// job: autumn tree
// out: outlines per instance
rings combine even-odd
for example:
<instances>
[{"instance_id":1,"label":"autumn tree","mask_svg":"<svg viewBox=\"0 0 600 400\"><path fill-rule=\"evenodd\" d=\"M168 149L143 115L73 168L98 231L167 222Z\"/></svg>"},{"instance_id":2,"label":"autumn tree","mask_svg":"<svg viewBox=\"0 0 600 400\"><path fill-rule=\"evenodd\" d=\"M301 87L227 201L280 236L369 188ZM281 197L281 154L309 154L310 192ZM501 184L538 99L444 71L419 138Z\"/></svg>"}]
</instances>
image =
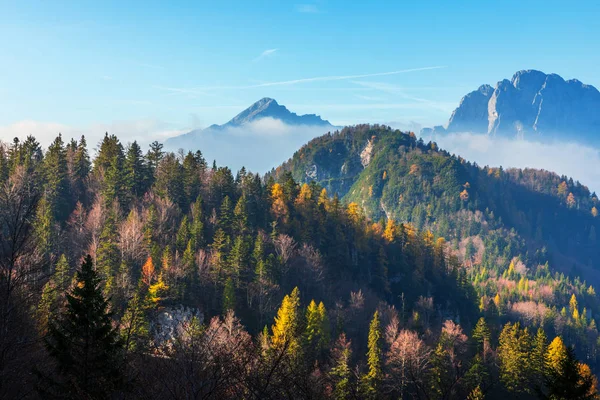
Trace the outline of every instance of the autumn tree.
<instances>
[{"instance_id":1,"label":"autumn tree","mask_svg":"<svg viewBox=\"0 0 600 400\"><path fill-rule=\"evenodd\" d=\"M300 346L300 335L303 323L300 311L300 293L297 287L290 294L285 296L275 318L272 328L272 344L274 348L281 349L285 347L292 356L299 354Z\"/></svg>"}]
</instances>

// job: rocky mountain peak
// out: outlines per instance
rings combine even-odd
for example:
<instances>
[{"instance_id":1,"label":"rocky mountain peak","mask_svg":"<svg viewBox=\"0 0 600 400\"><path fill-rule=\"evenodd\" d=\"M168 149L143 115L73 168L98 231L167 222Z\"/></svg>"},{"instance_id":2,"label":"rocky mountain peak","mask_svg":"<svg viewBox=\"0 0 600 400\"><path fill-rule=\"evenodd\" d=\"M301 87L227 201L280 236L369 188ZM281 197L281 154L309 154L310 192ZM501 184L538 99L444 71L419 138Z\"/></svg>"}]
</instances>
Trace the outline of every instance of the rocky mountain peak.
<instances>
[{"instance_id":1,"label":"rocky mountain peak","mask_svg":"<svg viewBox=\"0 0 600 400\"><path fill-rule=\"evenodd\" d=\"M565 80L557 74L549 74L536 70L522 70L515 73L511 80L506 79L499 81L494 89L488 85L482 85L476 90L464 96L459 105L453 112L445 129L437 127L432 132L462 132L487 133L492 135L549 137L556 136L574 138L584 142L595 143L600 132L600 92L592 86L584 84L577 79ZM431 133L430 129L423 133Z\"/></svg>"}]
</instances>

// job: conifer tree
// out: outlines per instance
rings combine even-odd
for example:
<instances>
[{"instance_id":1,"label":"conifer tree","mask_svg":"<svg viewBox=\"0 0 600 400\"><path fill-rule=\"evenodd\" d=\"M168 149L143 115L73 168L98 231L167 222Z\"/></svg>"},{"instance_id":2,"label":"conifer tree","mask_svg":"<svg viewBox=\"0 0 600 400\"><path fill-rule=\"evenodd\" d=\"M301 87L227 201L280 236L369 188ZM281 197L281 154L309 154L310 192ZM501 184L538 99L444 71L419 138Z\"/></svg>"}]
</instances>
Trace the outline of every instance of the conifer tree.
<instances>
[{"instance_id":1,"label":"conifer tree","mask_svg":"<svg viewBox=\"0 0 600 400\"><path fill-rule=\"evenodd\" d=\"M333 366L329 374L333 377L334 383L333 399L338 400L349 400L352 393L350 380L352 375L351 373L350 362L352 353L351 350L351 342L348 340L343 332L338 339L332 351L333 361Z\"/></svg>"},{"instance_id":2,"label":"conifer tree","mask_svg":"<svg viewBox=\"0 0 600 400\"><path fill-rule=\"evenodd\" d=\"M289 354L293 356L298 355L300 347L299 339L299 335L301 331L302 323L300 311L300 292L296 286L290 294L285 296L275 318L272 328L272 344L274 348L279 349L286 347Z\"/></svg>"},{"instance_id":3,"label":"conifer tree","mask_svg":"<svg viewBox=\"0 0 600 400\"><path fill-rule=\"evenodd\" d=\"M530 360L532 372L533 385L535 390L539 392L544 384L544 379L547 373L546 362L546 355L548 346L547 337L542 327L539 327L533 342L533 347L530 356Z\"/></svg>"},{"instance_id":4,"label":"conifer tree","mask_svg":"<svg viewBox=\"0 0 600 400\"><path fill-rule=\"evenodd\" d=\"M367 360L368 370L367 374L362 377L361 391L365 399L377 399L380 392L380 386L383 379L382 360L381 326L378 311L376 311L370 324L369 330Z\"/></svg>"},{"instance_id":5,"label":"conifer tree","mask_svg":"<svg viewBox=\"0 0 600 400\"><path fill-rule=\"evenodd\" d=\"M87 256L76 275L77 283L67 295L67 309L56 318L50 321L49 330L46 340L46 346L50 355L56 361L56 370L53 376L45 378L40 387L43 395L57 396L70 399L108 399L122 387L123 377L121 373L122 365L122 344L117 331L112 324L111 315L108 310L108 301L103 297L100 278L94 270L91 257Z\"/></svg>"},{"instance_id":6,"label":"conifer tree","mask_svg":"<svg viewBox=\"0 0 600 400\"><path fill-rule=\"evenodd\" d=\"M508 322L504 327L499 338L498 356L500 360L500 379L508 390L512 392L520 392L530 390L527 385L531 376L531 365L529 362L529 352L531 348L531 337L526 329L521 329L519 323L512 324Z\"/></svg>"},{"instance_id":7,"label":"conifer tree","mask_svg":"<svg viewBox=\"0 0 600 400\"><path fill-rule=\"evenodd\" d=\"M198 196L192 206L192 221L190 231L191 238L193 241L193 245L194 251L198 250L204 243L204 228L202 208L202 198Z\"/></svg>"},{"instance_id":8,"label":"conifer tree","mask_svg":"<svg viewBox=\"0 0 600 400\"><path fill-rule=\"evenodd\" d=\"M178 252L182 253L185 249L190 238L190 232L188 218L185 214L182 219L177 233L176 240L176 248Z\"/></svg>"},{"instance_id":9,"label":"conifer tree","mask_svg":"<svg viewBox=\"0 0 600 400\"><path fill-rule=\"evenodd\" d=\"M135 140L132 144L128 146L124 164L124 184L131 197L138 198L145 193L149 185L149 171L145 162L141 148Z\"/></svg>"},{"instance_id":10,"label":"conifer tree","mask_svg":"<svg viewBox=\"0 0 600 400\"><path fill-rule=\"evenodd\" d=\"M46 184L45 185L45 193L54 219L60 221L65 220L69 214L71 210L73 202L70 193L67 164L66 151L60 133L49 147L44 158L44 172Z\"/></svg>"},{"instance_id":11,"label":"conifer tree","mask_svg":"<svg viewBox=\"0 0 600 400\"><path fill-rule=\"evenodd\" d=\"M482 316L478 321L473 331L472 336L473 340L475 341L476 345L478 351L482 351L486 342L489 344L491 338L491 334L488 326L484 318Z\"/></svg>"},{"instance_id":12,"label":"conifer tree","mask_svg":"<svg viewBox=\"0 0 600 400\"><path fill-rule=\"evenodd\" d=\"M224 285L223 294L223 315L226 315L229 310L235 311L236 299L235 291L235 287L232 278L227 278Z\"/></svg>"},{"instance_id":13,"label":"conifer tree","mask_svg":"<svg viewBox=\"0 0 600 400\"><path fill-rule=\"evenodd\" d=\"M66 255L62 254L57 262L54 273L47 283L44 286L38 309L39 326L44 333L47 328L49 320L56 315L62 302L65 298L65 294L70 284L70 276L69 272L70 268Z\"/></svg>"}]
</instances>

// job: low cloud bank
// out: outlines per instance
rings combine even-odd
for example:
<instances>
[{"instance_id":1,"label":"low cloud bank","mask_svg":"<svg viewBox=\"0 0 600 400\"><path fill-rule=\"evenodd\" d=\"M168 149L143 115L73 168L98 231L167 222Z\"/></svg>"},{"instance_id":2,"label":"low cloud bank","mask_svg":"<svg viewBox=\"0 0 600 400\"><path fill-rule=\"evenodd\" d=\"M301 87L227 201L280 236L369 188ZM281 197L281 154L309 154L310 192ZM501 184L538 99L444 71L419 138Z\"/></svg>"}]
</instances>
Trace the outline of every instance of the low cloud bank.
<instances>
[{"instance_id":1,"label":"low cloud bank","mask_svg":"<svg viewBox=\"0 0 600 400\"><path fill-rule=\"evenodd\" d=\"M181 148L185 151L190 151L200 150L208 162L212 164L215 159L218 165L227 166L235 172L243 166L248 170L257 173L264 173L279 165L288 159L303 145L312 139L335 129L320 126L288 125L279 120L268 118L264 118L240 127L233 127L220 130L211 130L197 131L191 134L172 139L166 143L167 150L176 151Z\"/></svg>"},{"instance_id":2,"label":"low cloud bank","mask_svg":"<svg viewBox=\"0 0 600 400\"><path fill-rule=\"evenodd\" d=\"M481 166L486 165L507 168L511 167L544 169L561 175L565 175L579 181L593 191L600 191L600 153L599 149L573 142L565 142L555 141L544 143L533 140L491 137L485 134L459 133L438 135L433 139L438 143L439 147L473 162L477 162ZM423 140L430 140L424 136Z\"/></svg>"}]
</instances>

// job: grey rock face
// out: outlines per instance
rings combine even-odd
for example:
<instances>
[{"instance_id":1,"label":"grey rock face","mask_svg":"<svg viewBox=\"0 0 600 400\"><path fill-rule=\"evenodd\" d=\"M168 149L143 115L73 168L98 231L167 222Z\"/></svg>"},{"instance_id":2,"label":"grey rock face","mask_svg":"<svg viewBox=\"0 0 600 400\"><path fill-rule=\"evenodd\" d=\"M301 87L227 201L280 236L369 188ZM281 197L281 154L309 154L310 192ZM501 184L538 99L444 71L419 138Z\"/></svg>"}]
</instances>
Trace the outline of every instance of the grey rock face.
<instances>
[{"instance_id":1,"label":"grey rock face","mask_svg":"<svg viewBox=\"0 0 600 400\"><path fill-rule=\"evenodd\" d=\"M464 131L494 135L509 136L542 137L547 138L560 137L579 140L588 143L595 143L600 133L600 92L591 85L586 85L575 79L566 81L558 75L545 73L534 70L524 70L516 73L511 80L501 80L493 90L490 85L483 85L477 90L466 95L452 114L446 132L459 132ZM441 129L436 128L434 133L442 133Z\"/></svg>"},{"instance_id":2,"label":"grey rock face","mask_svg":"<svg viewBox=\"0 0 600 400\"><path fill-rule=\"evenodd\" d=\"M449 121L447 131L450 132L473 131L478 132L487 129L488 121L488 103L494 91L490 85L481 85L479 89L470 93L463 97L458 108L454 110ZM435 130L437 132L441 130L436 127Z\"/></svg>"}]
</instances>

